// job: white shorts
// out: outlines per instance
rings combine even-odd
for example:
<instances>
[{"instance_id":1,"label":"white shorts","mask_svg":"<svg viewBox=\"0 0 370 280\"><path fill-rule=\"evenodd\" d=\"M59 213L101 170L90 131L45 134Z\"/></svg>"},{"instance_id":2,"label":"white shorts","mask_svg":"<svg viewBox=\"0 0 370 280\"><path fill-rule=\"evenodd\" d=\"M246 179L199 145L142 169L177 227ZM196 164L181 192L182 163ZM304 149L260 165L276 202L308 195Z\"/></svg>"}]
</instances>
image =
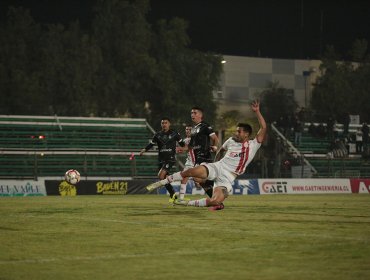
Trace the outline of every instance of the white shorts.
<instances>
[{"instance_id":1,"label":"white shorts","mask_svg":"<svg viewBox=\"0 0 370 280\"><path fill-rule=\"evenodd\" d=\"M200 164L203 165L207 167L209 173L207 179L215 181L214 182L214 188L217 187L226 187L227 190L230 194L232 191L232 184L235 179L237 175L231 172L226 169L225 165L219 162L216 162L212 163L204 163Z\"/></svg>"}]
</instances>

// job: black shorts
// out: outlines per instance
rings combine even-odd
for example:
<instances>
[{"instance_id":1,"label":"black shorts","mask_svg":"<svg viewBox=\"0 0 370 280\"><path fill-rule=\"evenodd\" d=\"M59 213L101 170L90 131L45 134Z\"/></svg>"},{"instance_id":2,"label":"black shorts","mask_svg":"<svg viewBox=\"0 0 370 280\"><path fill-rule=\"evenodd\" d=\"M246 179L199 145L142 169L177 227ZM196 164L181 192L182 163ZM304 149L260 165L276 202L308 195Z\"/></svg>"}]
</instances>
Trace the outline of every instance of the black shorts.
<instances>
[{"instance_id":1,"label":"black shorts","mask_svg":"<svg viewBox=\"0 0 370 280\"><path fill-rule=\"evenodd\" d=\"M162 170L160 169L166 170L169 174L171 169L172 168L175 163L176 162L160 162L158 165L158 170Z\"/></svg>"}]
</instances>

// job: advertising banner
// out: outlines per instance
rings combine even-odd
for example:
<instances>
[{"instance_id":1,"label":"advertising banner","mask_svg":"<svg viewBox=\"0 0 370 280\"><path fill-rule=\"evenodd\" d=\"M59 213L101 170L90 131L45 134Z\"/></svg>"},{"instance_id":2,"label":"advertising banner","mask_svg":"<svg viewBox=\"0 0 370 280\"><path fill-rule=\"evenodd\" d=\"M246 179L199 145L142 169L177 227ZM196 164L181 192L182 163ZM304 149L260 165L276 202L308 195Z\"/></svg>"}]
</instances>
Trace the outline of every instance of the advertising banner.
<instances>
[{"instance_id":1,"label":"advertising banner","mask_svg":"<svg viewBox=\"0 0 370 280\"><path fill-rule=\"evenodd\" d=\"M370 194L370 179L350 179L350 180L351 185L352 193L363 193Z\"/></svg>"},{"instance_id":2,"label":"advertising banner","mask_svg":"<svg viewBox=\"0 0 370 280\"><path fill-rule=\"evenodd\" d=\"M235 180L232 186L233 187L233 191L230 195L240 195L255 194L259 194L258 180L256 179L249 179L247 180ZM193 180L188 180L186 187L186 194L199 195L205 195L203 188L197 186ZM176 192L179 192L180 187L180 183L176 182L171 184ZM158 194L168 194L167 190L165 188L162 188L158 189Z\"/></svg>"},{"instance_id":3,"label":"advertising banner","mask_svg":"<svg viewBox=\"0 0 370 280\"><path fill-rule=\"evenodd\" d=\"M147 185L153 182L153 180L115 180L81 181L75 185L70 184L66 181L50 180L45 180L45 183L47 195L59 195L64 196L87 195L115 195L138 194L150 194L145 188Z\"/></svg>"},{"instance_id":4,"label":"advertising banner","mask_svg":"<svg viewBox=\"0 0 370 280\"><path fill-rule=\"evenodd\" d=\"M242 194L240 195L260 194L259 186L258 183L258 179L251 179L245 180L247 179L242 179L240 180L235 180L233 186L233 194Z\"/></svg>"},{"instance_id":5,"label":"advertising banner","mask_svg":"<svg viewBox=\"0 0 370 280\"><path fill-rule=\"evenodd\" d=\"M42 181L2 181L0 187L0 196L21 195L59 195L63 196L67 195L71 196L78 195L116 195L139 194L168 194L165 187L160 188L152 192L148 192L145 187L149 184L155 182L156 179L145 179L140 180L100 180L82 181L75 185L71 185L65 181L51 180ZM303 179L297 179L279 178L277 179L242 179L234 181L232 195L272 194L332 194L355 193L370 193L370 179ZM186 188L186 194L200 195L204 195L204 190L196 186L193 180L188 180ZM180 182L172 184L176 192L179 192Z\"/></svg>"},{"instance_id":6,"label":"advertising banner","mask_svg":"<svg viewBox=\"0 0 370 280\"><path fill-rule=\"evenodd\" d=\"M24 180L1 180L0 183L0 196L46 196L46 193L44 181Z\"/></svg>"},{"instance_id":7,"label":"advertising banner","mask_svg":"<svg viewBox=\"0 0 370 280\"><path fill-rule=\"evenodd\" d=\"M259 179L258 182L259 184L260 194L277 194L281 193L294 194L321 194L348 193L352 193L350 181L349 179Z\"/></svg>"}]
</instances>

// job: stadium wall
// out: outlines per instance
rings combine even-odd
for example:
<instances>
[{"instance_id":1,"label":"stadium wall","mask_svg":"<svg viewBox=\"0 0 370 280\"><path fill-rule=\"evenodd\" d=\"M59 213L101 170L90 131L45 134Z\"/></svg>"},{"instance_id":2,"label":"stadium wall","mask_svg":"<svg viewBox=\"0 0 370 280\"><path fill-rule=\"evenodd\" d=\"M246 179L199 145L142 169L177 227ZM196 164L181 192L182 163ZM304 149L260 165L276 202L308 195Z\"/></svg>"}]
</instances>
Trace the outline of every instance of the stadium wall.
<instances>
[{"instance_id":1,"label":"stadium wall","mask_svg":"<svg viewBox=\"0 0 370 280\"><path fill-rule=\"evenodd\" d=\"M219 89L214 91L214 99L219 104L218 115L221 116L225 111L236 110L245 115L245 107L252 100L259 97L261 93L269 87L269 83L279 82L280 86L290 90L294 97L300 107L307 107L310 103L313 84L320 75L319 67L322 61L318 60L304 60L278 59L223 55L225 62L223 65L223 72L219 81Z\"/></svg>"},{"instance_id":2,"label":"stadium wall","mask_svg":"<svg viewBox=\"0 0 370 280\"><path fill-rule=\"evenodd\" d=\"M37 181L31 180L4 180L0 181L0 196L44 196L48 195L63 196L88 195L119 195L142 194L166 194L166 190L163 188L150 193L144 187L154 181L152 180L87 180L79 182L76 186L61 180L46 180ZM260 195L283 194L344 194L361 193L370 194L370 179L287 179L262 179L234 180L232 195ZM204 191L196 188L193 181L189 181L187 185L187 194L198 194L203 195ZM179 185L174 185L175 190L179 191Z\"/></svg>"}]
</instances>

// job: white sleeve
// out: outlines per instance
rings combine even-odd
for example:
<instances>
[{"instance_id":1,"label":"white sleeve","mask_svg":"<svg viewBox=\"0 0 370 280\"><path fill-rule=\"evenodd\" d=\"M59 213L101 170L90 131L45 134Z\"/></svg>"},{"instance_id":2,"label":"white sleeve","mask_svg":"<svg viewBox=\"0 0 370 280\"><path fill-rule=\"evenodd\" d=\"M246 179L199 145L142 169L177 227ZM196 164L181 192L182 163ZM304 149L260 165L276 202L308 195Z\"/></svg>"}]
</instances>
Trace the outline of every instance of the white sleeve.
<instances>
[{"instance_id":1,"label":"white sleeve","mask_svg":"<svg viewBox=\"0 0 370 280\"><path fill-rule=\"evenodd\" d=\"M232 137L229 138L223 143L222 148L226 150L228 150L228 148L232 140Z\"/></svg>"},{"instance_id":2,"label":"white sleeve","mask_svg":"<svg viewBox=\"0 0 370 280\"><path fill-rule=\"evenodd\" d=\"M255 138L251 141L256 150L257 150L261 147L262 143L259 143L257 139L258 138Z\"/></svg>"}]
</instances>

